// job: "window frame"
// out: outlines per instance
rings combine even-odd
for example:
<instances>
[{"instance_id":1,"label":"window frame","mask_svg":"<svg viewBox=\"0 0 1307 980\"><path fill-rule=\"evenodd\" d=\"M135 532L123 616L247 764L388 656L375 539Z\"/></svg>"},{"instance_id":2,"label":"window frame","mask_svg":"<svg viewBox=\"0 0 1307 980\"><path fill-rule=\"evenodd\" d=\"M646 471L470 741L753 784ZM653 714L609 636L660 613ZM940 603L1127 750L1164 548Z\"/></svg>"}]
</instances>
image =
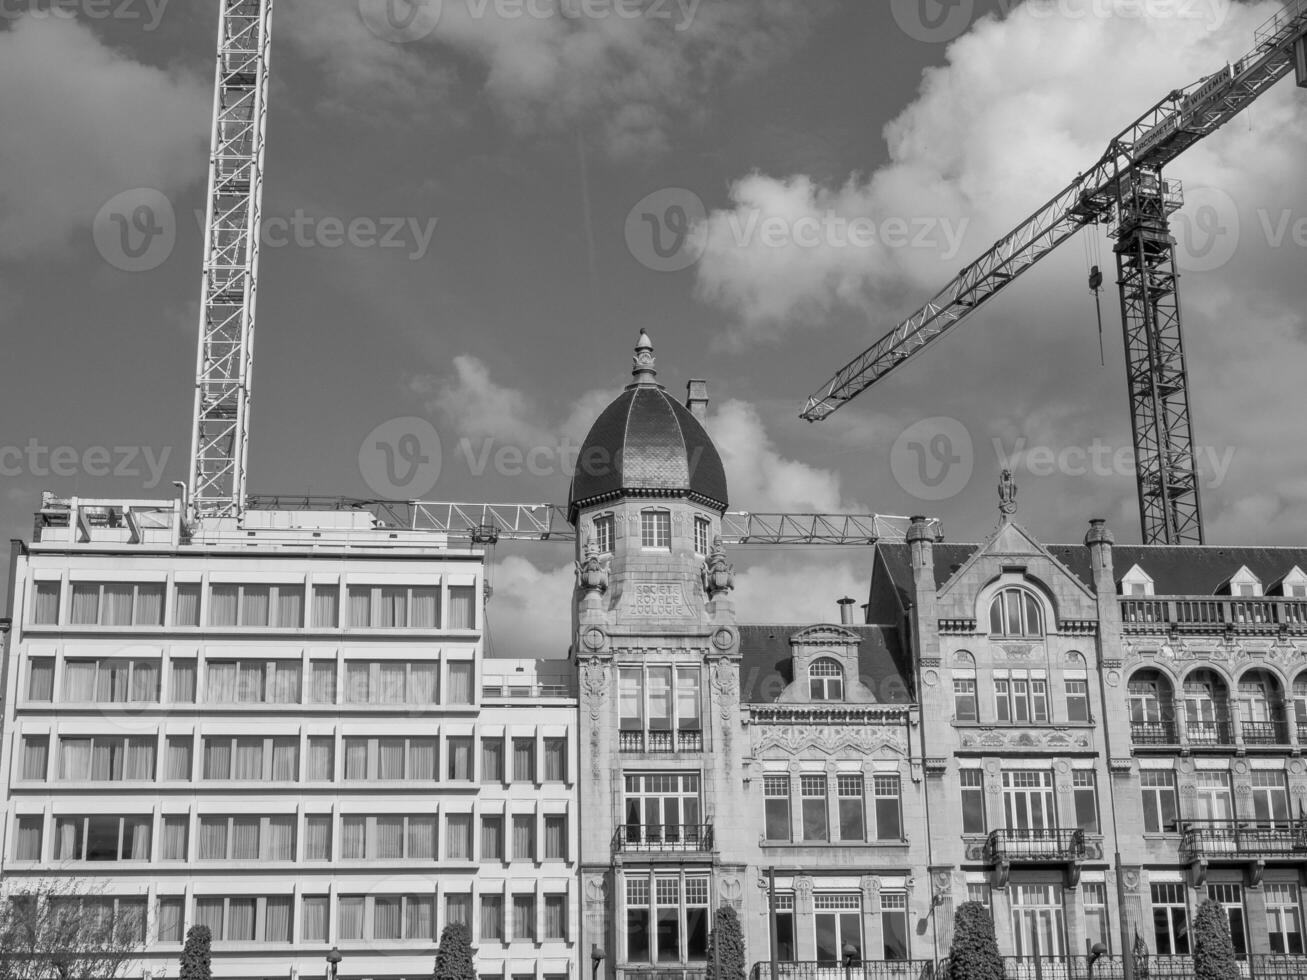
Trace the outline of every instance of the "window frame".
<instances>
[{"instance_id":1,"label":"window frame","mask_svg":"<svg viewBox=\"0 0 1307 980\"><path fill-rule=\"evenodd\" d=\"M1046 613L1042 599L1031 588L1014 584L1005 585L998 589L989 602L989 632L991 636L1013 639L1037 639L1047 636ZM1009 605L1009 597L1019 598L1014 609ZM1031 619L1035 620L1032 626Z\"/></svg>"},{"instance_id":2,"label":"window frame","mask_svg":"<svg viewBox=\"0 0 1307 980\"><path fill-rule=\"evenodd\" d=\"M672 546L672 521L671 510L664 508L645 508L640 511L641 543L641 550L668 552Z\"/></svg>"},{"instance_id":3,"label":"window frame","mask_svg":"<svg viewBox=\"0 0 1307 980\"><path fill-rule=\"evenodd\" d=\"M810 700L817 702L841 702L845 700L845 666L834 656L819 656L808 663L807 674ZM822 669L823 673L817 673L818 668Z\"/></svg>"}]
</instances>

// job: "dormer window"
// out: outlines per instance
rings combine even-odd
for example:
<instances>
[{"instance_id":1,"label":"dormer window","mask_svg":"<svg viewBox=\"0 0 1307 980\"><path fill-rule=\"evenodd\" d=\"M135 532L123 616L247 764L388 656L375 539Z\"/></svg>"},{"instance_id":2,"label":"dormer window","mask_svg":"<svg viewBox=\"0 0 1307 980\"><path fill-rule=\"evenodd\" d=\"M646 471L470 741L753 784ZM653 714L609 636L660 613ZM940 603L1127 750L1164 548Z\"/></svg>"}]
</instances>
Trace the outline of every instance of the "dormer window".
<instances>
[{"instance_id":1,"label":"dormer window","mask_svg":"<svg viewBox=\"0 0 1307 980\"><path fill-rule=\"evenodd\" d=\"M594 525L594 540L600 554L611 554L613 550L614 528L615 523L613 514L605 514L595 518Z\"/></svg>"},{"instance_id":2,"label":"dormer window","mask_svg":"<svg viewBox=\"0 0 1307 980\"><path fill-rule=\"evenodd\" d=\"M826 657L814 661L809 668L810 697L814 701L843 701L843 669L836 660Z\"/></svg>"},{"instance_id":3,"label":"dormer window","mask_svg":"<svg viewBox=\"0 0 1307 980\"><path fill-rule=\"evenodd\" d=\"M1154 595L1154 580L1136 564L1121 578L1121 594L1126 597L1146 597Z\"/></svg>"},{"instance_id":4,"label":"dormer window","mask_svg":"<svg viewBox=\"0 0 1307 980\"><path fill-rule=\"evenodd\" d=\"M1300 599L1307 598L1307 575L1300 567L1296 566L1280 581L1280 594L1287 598L1296 598Z\"/></svg>"},{"instance_id":5,"label":"dormer window","mask_svg":"<svg viewBox=\"0 0 1307 980\"><path fill-rule=\"evenodd\" d=\"M646 510L641 512L641 539L642 547L646 549L652 549L671 550L671 516L669 511L661 510Z\"/></svg>"},{"instance_id":6,"label":"dormer window","mask_svg":"<svg viewBox=\"0 0 1307 980\"><path fill-rule=\"evenodd\" d=\"M710 542L711 523L706 517L696 516L694 520L694 538L696 554L704 556L708 555Z\"/></svg>"},{"instance_id":7,"label":"dormer window","mask_svg":"<svg viewBox=\"0 0 1307 980\"><path fill-rule=\"evenodd\" d=\"M1041 606L1034 594L1024 589L1012 587L1002 590L992 601L990 609L990 630L993 635L1008 637L1039 637L1044 635Z\"/></svg>"},{"instance_id":8,"label":"dormer window","mask_svg":"<svg viewBox=\"0 0 1307 980\"><path fill-rule=\"evenodd\" d=\"M1261 580L1244 565L1228 580L1229 594L1236 597L1247 598L1257 597L1263 595L1263 588Z\"/></svg>"}]
</instances>

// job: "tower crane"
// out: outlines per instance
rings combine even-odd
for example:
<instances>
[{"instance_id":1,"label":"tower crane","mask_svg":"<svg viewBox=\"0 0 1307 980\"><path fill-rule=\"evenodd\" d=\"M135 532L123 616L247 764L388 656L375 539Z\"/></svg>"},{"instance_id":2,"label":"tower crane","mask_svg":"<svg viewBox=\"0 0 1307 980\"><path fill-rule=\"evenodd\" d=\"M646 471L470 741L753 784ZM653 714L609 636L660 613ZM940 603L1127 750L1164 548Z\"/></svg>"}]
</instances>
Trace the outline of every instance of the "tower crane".
<instances>
[{"instance_id":1,"label":"tower crane","mask_svg":"<svg viewBox=\"0 0 1307 980\"><path fill-rule=\"evenodd\" d=\"M246 480L268 101L273 0L221 0L217 48L192 439L185 522L193 530L207 519L242 519L248 510L295 508L371 511L379 528L398 527L468 539L477 544L492 544L499 540L574 542L576 532L566 524L566 507L550 504L466 504L411 501L352 500L348 498L248 496ZM796 514L733 512L724 516L723 533L728 543L767 545L861 545L904 540L910 518L870 514ZM68 520L69 507L65 503L48 510L48 520ZM134 512L148 509L125 507L116 519L132 524Z\"/></svg>"},{"instance_id":2,"label":"tower crane","mask_svg":"<svg viewBox=\"0 0 1307 980\"><path fill-rule=\"evenodd\" d=\"M1243 111L1279 80L1294 71L1298 85L1307 88L1307 0L1292 0L1255 32L1253 48L1237 61L1187 87L1170 93L1117 135L1094 164L966 268L940 292L842 368L808 400L800 418L813 422L825 419L857 395L934 342L1050 252L1086 226L1107 222L1113 234L1120 293L1143 540L1151 544L1202 544L1204 539L1182 332L1174 242L1169 230L1169 217L1184 202L1180 182L1163 178L1163 168L1188 148Z\"/></svg>"}]
</instances>

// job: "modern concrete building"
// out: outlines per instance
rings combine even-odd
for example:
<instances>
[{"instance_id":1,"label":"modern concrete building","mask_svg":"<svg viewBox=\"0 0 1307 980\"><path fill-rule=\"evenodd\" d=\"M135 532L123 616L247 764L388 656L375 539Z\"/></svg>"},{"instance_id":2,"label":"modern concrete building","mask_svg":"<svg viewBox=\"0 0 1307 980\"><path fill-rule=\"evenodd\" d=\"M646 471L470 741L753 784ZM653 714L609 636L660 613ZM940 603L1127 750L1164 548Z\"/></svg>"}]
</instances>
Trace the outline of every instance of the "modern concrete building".
<instances>
[{"instance_id":1,"label":"modern concrete building","mask_svg":"<svg viewBox=\"0 0 1307 980\"><path fill-rule=\"evenodd\" d=\"M185 928L202 923L213 931L215 976L247 979L323 975L327 951L339 947L342 977L428 978L442 926L462 921L472 928L481 976L544 980L572 973L577 849L575 702L566 662L483 661L484 553L429 532L387 529L363 512L248 512L241 522L208 520L185 529L177 501L45 500L30 544L15 543L1 766L5 783L3 876L10 895L70 880L94 908L138 918L145 975L175 976Z\"/></svg>"}]
</instances>

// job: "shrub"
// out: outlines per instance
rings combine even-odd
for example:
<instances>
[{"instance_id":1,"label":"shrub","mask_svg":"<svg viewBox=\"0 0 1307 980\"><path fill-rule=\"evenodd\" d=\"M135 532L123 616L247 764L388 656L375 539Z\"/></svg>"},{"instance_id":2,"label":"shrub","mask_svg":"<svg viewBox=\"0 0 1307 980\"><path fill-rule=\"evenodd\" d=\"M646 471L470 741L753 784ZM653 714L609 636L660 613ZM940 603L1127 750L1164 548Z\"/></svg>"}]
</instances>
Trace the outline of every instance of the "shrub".
<instances>
[{"instance_id":1,"label":"shrub","mask_svg":"<svg viewBox=\"0 0 1307 980\"><path fill-rule=\"evenodd\" d=\"M449 924L442 931L434 968L433 980L475 980L475 972L471 948L471 938L468 928L461 924Z\"/></svg>"},{"instance_id":2,"label":"shrub","mask_svg":"<svg viewBox=\"0 0 1307 980\"><path fill-rule=\"evenodd\" d=\"M746 972L745 945L739 918L734 908L728 905L722 905L716 911L712 928L709 934L708 941L706 980L744 980Z\"/></svg>"},{"instance_id":3,"label":"shrub","mask_svg":"<svg viewBox=\"0 0 1307 980\"><path fill-rule=\"evenodd\" d=\"M972 900L961 904L955 912L952 943L950 949L949 980L1004 980L1004 968L997 944L993 922L990 914L983 904Z\"/></svg>"},{"instance_id":4,"label":"shrub","mask_svg":"<svg viewBox=\"0 0 1307 980\"><path fill-rule=\"evenodd\" d=\"M1209 899L1202 902L1195 917L1194 928L1194 968L1196 980L1239 980L1240 974L1231 939L1227 917L1223 908L1215 901Z\"/></svg>"},{"instance_id":5,"label":"shrub","mask_svg":"<svg viewBox=\"0 0 1307 980\"><path fill-rule=\"evenodd\" d=\"M199 925L190 927L187 933L180 963L180 980L212 980L211 959L211 931L208 926Z\"/></svg>"}]
</instances>

